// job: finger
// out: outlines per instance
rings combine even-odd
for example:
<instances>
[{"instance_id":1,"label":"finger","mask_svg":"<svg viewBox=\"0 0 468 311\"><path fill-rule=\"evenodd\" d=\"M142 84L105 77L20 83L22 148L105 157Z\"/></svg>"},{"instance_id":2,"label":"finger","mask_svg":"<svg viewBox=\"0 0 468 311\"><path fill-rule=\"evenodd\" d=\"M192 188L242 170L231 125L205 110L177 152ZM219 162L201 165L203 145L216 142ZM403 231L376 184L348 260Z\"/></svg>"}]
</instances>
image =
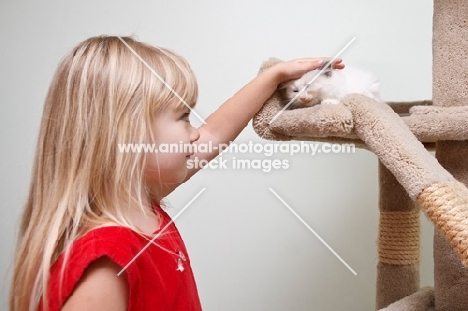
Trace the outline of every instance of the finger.
<instances>
[{"instance_id":1,"label":"finger","mask_svg":"<svg viewBox=\"0 0 468 311\"><path fill-rule=\"evenodd\" d=\"M340 58L339 58L335 60L333 64L333 68L336 69L342 69L346 66L342 63L342 59Z\"/></svg>"},{"instance_id":2,"label":"finger","mask_svg":"<svg viewBox=\"0 0 468 311\"><path fill-rule=\"evenodd\" d=\"M339 63L340 64L335 64L335 62L333 65L333 69L341 69L345 68L345 64Z\"/></svg>"},{"instance_id":3,"label":"finger","mask_svg":"<svg viewBox=\"0 0 468 311\"><path fill-rule=\"evenodd\" d=\"M321 66L326 62L326 59L324 58L307 58L305 59L299 59L298 62L301 66L303 71L308 71L317 69Z\"/></svg>"},{"instance_id":4,"label":"finger","mask_svg":"<svg viewBox=\"0 0 468 311\"><path fill-rule=\"evenodd\" d=\"M335 69L342 69L346 66L342 63L342 59L340 58L332 59L334 58L326 57L322 57L318 58L311 59L314 61L320 60L322 61L321 64L317 65L319 66L313 69L318 69L320 66L327 62L329 62L333 60L332 68Z\"/></svg>"},{"instance_id":5,"label":"finger","mask_svg":"<svg viewBox=\"0 0 468 311\"><path fill-rule=\"evenodd\" d=\"M346 65L342 63L342 59L340 58L338 58L334 60L331 58L327 58L326 61L329 62L333 60L333 63L331 67L334 69L343 69L345 66Z\"/></svg>"}]
</instances>

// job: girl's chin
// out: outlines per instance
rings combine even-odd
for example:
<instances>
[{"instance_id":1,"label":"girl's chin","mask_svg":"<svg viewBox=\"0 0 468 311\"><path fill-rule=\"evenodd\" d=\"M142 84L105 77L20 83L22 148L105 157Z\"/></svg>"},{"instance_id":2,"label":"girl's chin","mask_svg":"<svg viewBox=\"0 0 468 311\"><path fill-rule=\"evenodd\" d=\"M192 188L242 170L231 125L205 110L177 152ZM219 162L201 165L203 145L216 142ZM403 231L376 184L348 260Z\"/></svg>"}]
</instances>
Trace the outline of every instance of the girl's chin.
<instances>
[{"instance_id":1,"label":"girl's chin","mask_svg":"<svg viewBox=\"0 0 468 311\"><path fill-rule=\"evenodd\" d=\"M160 187L166 185L170 185L182 183L185 179L187 175L187 168L185 168L185 170L173 175L168 177L168 178L161 177L156 179L147 179L146 184L150 187Z\"/></svg>"}]
</instances>

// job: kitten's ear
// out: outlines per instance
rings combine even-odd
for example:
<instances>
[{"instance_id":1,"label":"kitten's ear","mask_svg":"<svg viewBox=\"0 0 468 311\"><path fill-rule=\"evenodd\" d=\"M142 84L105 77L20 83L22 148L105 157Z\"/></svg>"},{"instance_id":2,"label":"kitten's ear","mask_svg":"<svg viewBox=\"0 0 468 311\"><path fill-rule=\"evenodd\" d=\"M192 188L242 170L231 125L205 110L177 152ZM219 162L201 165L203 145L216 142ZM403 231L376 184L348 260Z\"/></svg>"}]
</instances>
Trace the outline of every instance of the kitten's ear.
<instances>
[{"instance_id":1,"label":"kitten's ear","mask_svg":"<svg viewBox=\"0 0 468 311\"><path fill-rule=\"evenodd\" d=\"M331 62L327 62L318 68L321 70L324 70L323 73L327 78L331 77L332 73L332 67L333 63Z\"/></svg>"},{"instance_id":2,"label":"kitten's ear","mask_svg":"<svg viewBox=\"0 0 468 311\"><path fill-rule=\"evenodd\" d=\"M332 68L332 64L334 63L330 62L327 62L323 64L317 69L321 70L323 69L327 70L331 70Z\"/></svg>"},{"instance_id":3,"label":"kitten's ear","mask_svg":"<svg viewBox=\"0 0 468 311\"><path fill-rule=\"evenodd\" d=\"M280 83L277 88L279 90L281 90L287 88L287 83Z\"/></svg>"}]
</instances>

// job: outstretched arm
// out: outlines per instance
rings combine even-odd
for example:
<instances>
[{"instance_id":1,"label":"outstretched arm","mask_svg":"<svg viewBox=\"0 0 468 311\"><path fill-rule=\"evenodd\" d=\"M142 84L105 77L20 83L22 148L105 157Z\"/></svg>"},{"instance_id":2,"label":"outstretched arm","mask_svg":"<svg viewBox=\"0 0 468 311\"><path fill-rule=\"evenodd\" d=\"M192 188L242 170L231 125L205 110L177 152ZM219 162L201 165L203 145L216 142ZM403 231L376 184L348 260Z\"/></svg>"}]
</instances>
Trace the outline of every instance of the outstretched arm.
<instances>
[{"instance_id":1,"label":"outstretched arm","mask_svg":"<svg viewBox=\"0 0 468 311\"><path fill-rule=\"evenodd\" d=\"M300 77L305 73L311 70L316 69L330 59L324 58L305 58L279 63L265 70L231 97L206 119L206 123L199 128L200 137L194 144L206 144L211 141L214 147L220 144L228 144L235 139L259 110L265 102L272 94L280 83ZM205 160L210 161L219 154L218 150L214 150L210 153L195 153L194 156L201 160ZM344 68L341 59L336 59L333 66L336 70ZM188 171L187 180L200 169L199 168L194 168Z\"/></svg>"}]
</instances>

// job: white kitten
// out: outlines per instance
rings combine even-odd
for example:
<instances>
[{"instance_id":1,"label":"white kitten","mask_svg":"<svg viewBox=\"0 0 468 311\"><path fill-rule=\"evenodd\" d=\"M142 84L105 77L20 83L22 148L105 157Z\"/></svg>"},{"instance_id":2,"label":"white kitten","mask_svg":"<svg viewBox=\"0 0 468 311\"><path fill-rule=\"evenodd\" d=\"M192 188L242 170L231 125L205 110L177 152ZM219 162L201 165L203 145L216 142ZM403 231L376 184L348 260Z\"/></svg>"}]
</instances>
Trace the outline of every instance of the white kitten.
<instances>
[{"instance_id":1,"label":"white kitten","mask_svg":"<svg viewBox=\"0 0 468 311\"><path fill-rule=\"evenodd\" d=\"M278 87L286 104L290 102L306 85L315 78L315 80L309 85L307 89L300 94L289 107L290 109L313 106L321 103L326 104L338 104L341 99L346 95L353 93L358 93L369 97L380 102L380 84L379 80L373 73L359 69L346 67L341 70L336 70L326 69L323 73L316 77L320 71L320 68L306 73L300 78L283 83Z\"/></svg>"}]
</instances>

